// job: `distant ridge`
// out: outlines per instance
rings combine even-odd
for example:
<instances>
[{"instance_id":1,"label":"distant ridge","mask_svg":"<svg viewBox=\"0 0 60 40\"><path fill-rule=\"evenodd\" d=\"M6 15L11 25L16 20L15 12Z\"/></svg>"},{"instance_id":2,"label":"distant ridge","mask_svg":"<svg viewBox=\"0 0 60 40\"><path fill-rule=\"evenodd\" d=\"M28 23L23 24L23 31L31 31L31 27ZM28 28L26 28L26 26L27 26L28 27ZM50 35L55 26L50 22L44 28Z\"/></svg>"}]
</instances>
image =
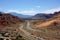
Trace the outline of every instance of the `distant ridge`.
<instances>
[{"instance_id":1,"label":"distant ridge","mask_svg":"<svg viewBox=\"0 0 60 40\"><path fill-rule=\"evenodd\" d=\"M10 12L10 14L17 16L20 18L28 18L32 16L30 15L25 15L14 12Z\"/></svg>"},{"instance_id":2,"label":"distant ridge","mask_svg":"<svg viewBox=\"0 0 60 40\"><path fill-rule=\"evenodd\" d=\"M57 12L56 12L52 14L40 13L39 13L31 17L33 19L42 19L43 20L51 18L57 14L59 13ZM59 10L59 12L60 12L60 11Z\"/></svg>"}]
</instances>

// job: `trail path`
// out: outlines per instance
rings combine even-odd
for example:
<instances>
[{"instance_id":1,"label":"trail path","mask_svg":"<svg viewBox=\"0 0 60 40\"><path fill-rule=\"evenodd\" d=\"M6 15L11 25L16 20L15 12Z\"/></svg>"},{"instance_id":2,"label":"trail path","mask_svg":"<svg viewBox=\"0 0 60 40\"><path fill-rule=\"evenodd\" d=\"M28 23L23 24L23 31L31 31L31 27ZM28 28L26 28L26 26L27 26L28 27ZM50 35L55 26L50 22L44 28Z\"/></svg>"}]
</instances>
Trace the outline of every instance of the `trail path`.
<instances>
[{"instance_id":1,"label":"trail path","mask_svg":"<svg viewBox=\"0 0 60 40\"><path fill-rule=\"evenodd\" d=\"M29 39L27 40L45 40L41 38L34 35L30 35L32 34L23 29L23 25L21 25L19 29L21 29L19 30L23 32L23 34L22 35L27 38ZM20 34L21 34L21 33L20 32Z\"/></svg>"}]
</instances>

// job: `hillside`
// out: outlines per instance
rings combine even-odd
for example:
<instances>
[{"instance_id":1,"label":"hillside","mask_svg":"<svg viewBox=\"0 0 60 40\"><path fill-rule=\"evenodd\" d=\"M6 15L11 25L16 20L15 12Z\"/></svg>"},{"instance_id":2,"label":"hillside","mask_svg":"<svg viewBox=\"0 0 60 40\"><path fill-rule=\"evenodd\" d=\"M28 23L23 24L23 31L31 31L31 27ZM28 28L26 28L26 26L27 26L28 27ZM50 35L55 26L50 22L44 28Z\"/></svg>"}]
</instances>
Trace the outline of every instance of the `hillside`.
<instances>
[{"instance_id":1,"label":"hillside","mask_svg":"<svg viewBox=\"0 0 60 40\"><path fill-rule=\"evenodd\" d=\"M13 24L16 24L24 22L24 21L16 16L14 16L10 14L5 14L1 12L0 13L0 29L5 28L3 27L9 26Z\"/></svg>"},{"instance_id":2,"label":"hillside","mask_svg":"<svg viewBox=\"0 0 60 40\"><path fill-rule=\"evenodd\" d=\"M49 19L45 20L45 21L40 23L39 21L38 24L34 25L34 27L36 30L40 30L42 32L34 32L33 34L38 36L43 38L47 40L60 40L60 12L56 12L57 14L53 17ZM36 34L34 34L34 33L35 33Z\"/></svg>"},{"instance_id":3,"label":"hillside","mask_svg":"<svg viewBox=\"0 0 60 40\"><path fill-rule=\"evenodd\" d=\"M39 19L43 20L48 19L54 16L54 14L50 14L42 13L38 13L30 18L35 19Z\"/></svg>"},{"instance_id":4,"label":"hillside","mask_svg":"<svg viewBox=\"0 0 60 40\"><path fill-rule=\"evenodd\" d=\"M35 27L43 27L43 26L47 26L55 22L60 20L60 11L59 12L55 12L53 17L39 22L39 21L36 23L36 25L34 25ZM37 26L38 25L38 26Z\"/></svg>"}]
</instances>

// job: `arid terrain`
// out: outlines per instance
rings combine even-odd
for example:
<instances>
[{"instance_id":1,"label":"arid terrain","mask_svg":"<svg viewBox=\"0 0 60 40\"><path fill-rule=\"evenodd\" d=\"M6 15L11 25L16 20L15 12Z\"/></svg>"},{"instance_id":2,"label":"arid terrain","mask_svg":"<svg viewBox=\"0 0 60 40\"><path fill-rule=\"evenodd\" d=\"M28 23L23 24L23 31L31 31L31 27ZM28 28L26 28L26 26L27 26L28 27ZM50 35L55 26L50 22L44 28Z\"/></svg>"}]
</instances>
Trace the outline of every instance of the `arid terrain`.
<instances>
[{"instance_id":1,"label":"arid terrain","mask_svg":"<svg viewBox=\"0 0 60 40\"><path fill-rule=\"evenodd\" d=\"M44 20L39 19L41 20L23 20L20 18L16 16L14 16L10 14L4 14L0 13L0 34L4 37L8 37L12 40L60 40L60 11L58 12L53 13L56 14L52 17ZM0 37L1 37L1 36L0 35ZM12 37L12 38L11 39L11 37Z\"/></svg>"},{"instance_id":2,"label":"arid terrain","mask_svg":"<svg viewBox=\"0 0 60 40\"><path fill-rule=\"evenodd\" d=\"M32 27L34 30L38 30L34 32L35 31L32 32L31 30L32 34L33 34L39 37L41 37L46 40L60 40L60 12L54 13L57 14L53 17L49 19L45 20L41 22L36 22L36 24Z\"/></svg>"}]
</instances>

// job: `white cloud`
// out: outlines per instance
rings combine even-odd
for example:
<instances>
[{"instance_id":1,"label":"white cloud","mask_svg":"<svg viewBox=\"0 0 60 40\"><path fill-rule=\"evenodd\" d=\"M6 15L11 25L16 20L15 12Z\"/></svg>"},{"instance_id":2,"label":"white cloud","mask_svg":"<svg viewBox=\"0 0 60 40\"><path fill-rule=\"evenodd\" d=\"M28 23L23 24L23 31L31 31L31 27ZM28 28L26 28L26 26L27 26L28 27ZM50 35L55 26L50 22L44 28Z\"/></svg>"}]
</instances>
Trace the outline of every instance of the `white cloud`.
<instances>
[{"instance_id":1,"label":"white cloud","mask_svg":"<svg viewBox=\"0 0 60 40\"><path fill-rule=\"evenodd\" d=\"M56 8L55 8L44 11L43 13L48 13L46 14L51 13L52 13L60 11L60 7Z\"/></svg>"},{"instance_id":2,"label":"white cloud","mask_svg":"<svg viewBox=\"0 0 60 40\"><path fill-rule=\"evenodd\" d=\"M15 12L19 14L31 15L35 15L33 14L38 13L34 10L24 10L20 11L16 10L9 10L5 13L14 12Z\"/></svg>"},{"instance_id":3,"label":"white cloud","mask_svg":"<svg viewBox=\"0 0 60 40\"><path fill-rule=\"evenodd\" d=\"M1 7L0 9L1 11Z\"/></svg>"},{"instance_id":4,"label":"white cloud","mask_svg":"<svg viewBox=\"0 0 60 40\"><path fill-rule=\"evenodd\" d=\"M2 11L2 8L0 8L0 11Z\"/></svg>"},{"instance_id":5,"label":"white cloud","mask_svg":"<svg viewBox=\"0 0 60 40\"><path fill-rule=\"evenodd\" d=\"M20 11L20 13L37 13L33 10L23 10L25 11Z\"/></svg>"},{"instance_id":6,"label":"white cloud","mask_svg":"<svg viewBox=\"0 0 60 40\"><path fill-rule=\"evenodd\" d=\"M41 7L39 6L35 6L35 8L31 8L28 10L18 10L14 9L2 10L6 13L15 12L19 14L31 15L34 15L38 13L39 11L37 10ZM1 9L1 8L0 7L0 9Z\"/></svg>"},{"instance_id":7,"label":"white cloud","mask_svg":"<svg viewBox=\"0 0 60 40\"><path fill-rule=\"evenodd\" d=\"M37 6L35 7L40 8L42 6Z\"/></svg>"},{"instance_id":8,"label":"white cloud","mask_svg":"<svg viewBox=\"0 0 60 40\"><path fill-rule=\"evenodd\" d=\"M9 10L5 13L13 12L20 13L18 10Z\"/></svg>"},{"instance_id":9,"label":"white cloud","mask_svg":"<svg viewBox=\"0 0 60 40\"><path fill-rule=\"evenodd\" d=\"M33 10L35 9L29 10L19 10L21 11L17 10L8 10L7 13L11 12L15 12L19 14L31 15L34 15L38 13L47 13L45 14L53 13L59 11L60 11L60 7L51 9L41 12L38 10Z\"/></svg>"},{"instance_id":10,"label":"white cloud","mask_svg":"<svg viewBox=\"0 0 60 40\"><path fill-rule=\"evenodd\" d=\"M14 12L15 12L19 14L30 15L34 15L38 13L46 13L47 14L52 13L58 11L60 11L60 7L56 8L55 8L44 11L40 12L38 9L34 9L26 10L15 10L11 9L13 10L9 10L5 13ZM35 7L39 7L41 6L37 6Z\"/></svg>"}]
</instances>

